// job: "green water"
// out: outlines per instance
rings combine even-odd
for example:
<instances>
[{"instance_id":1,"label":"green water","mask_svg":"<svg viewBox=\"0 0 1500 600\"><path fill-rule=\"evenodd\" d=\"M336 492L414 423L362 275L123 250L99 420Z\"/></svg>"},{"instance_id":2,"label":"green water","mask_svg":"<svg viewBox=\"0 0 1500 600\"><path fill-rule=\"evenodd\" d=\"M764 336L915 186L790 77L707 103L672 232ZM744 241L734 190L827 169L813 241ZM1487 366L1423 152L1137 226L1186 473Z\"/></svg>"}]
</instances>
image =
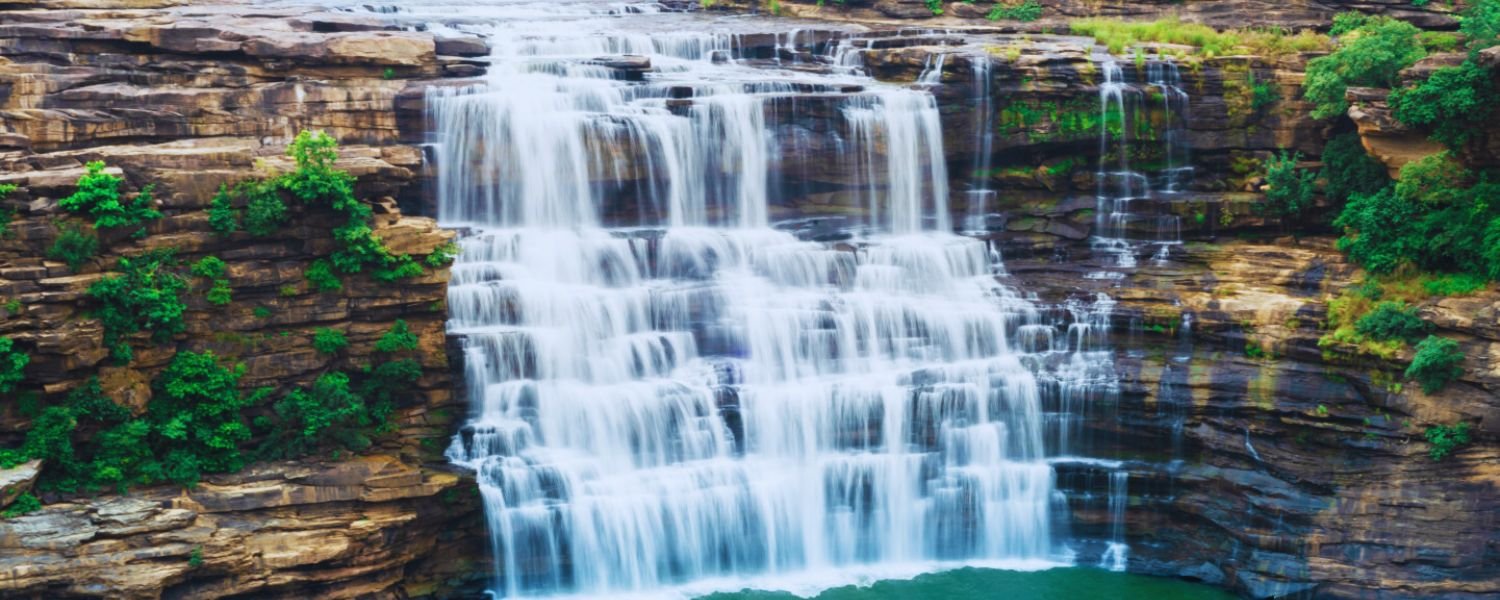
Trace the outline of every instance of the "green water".
<instances>
[{"instance_id":1,"label":"green water","mask_svg":"<svg viewBox=\"0 0 1500 600\"><path fill-rule=\"evenodd\" d=\"M813 600L909 600L920 599L963 600L1076 600L1107 597L1113 600L1230 600L1236 597L1218 588L1173 579L1159 578L1085 568L1060 568L1030 572L966 568L951 571L922 575L913 579L881 581L868 586L852 586L833 588L815 596ZM745 590L740 592L722 593L702 597L706 600L793 600L801 597L788 593Z\"/></svg>"}]
</instances>

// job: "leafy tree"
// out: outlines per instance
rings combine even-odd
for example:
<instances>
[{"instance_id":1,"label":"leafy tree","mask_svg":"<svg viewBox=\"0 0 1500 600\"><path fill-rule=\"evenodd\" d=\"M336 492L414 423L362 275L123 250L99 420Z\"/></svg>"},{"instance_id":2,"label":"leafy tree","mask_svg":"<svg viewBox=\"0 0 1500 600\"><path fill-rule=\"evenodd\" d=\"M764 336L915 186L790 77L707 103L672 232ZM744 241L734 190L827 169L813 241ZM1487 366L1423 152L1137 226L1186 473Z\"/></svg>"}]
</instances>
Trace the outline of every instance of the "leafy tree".
<instances>
[{"instance_id":1,"label":"leafy tree","mask_svg":"<svg viewBox=\"0 0 1500 600\"><path fill-rule=\"evenodd\" d=\"M239 219L239 211L233 208L229 190L226 185L221 185L217 193L211 201L207 212L211 229L222 235L226 235L238 230L240 226Z\"/></svg>"},{"instance_id":2,"label":"leafy tree","mask_svg":"<svg viewBox=\"0 0 1500 600\"><path fill-rule=\"evenodd\" d=\"M1274 156L1266 162L1266 177L1268 184L1265 203L1259 204L1256 208L1261 212L1280 219L1284 227L1288 219L1299 218L1312 204L1316 192L1315 185L1316 175L1310 171L1298 169L1296 165L1301 159L1300 153L1289 155L1284 152L1278 156Z\"/></svg>"},{"instance_id":3,"label":"leafy tree","mask_svg":"<svg viewBox=\"0 0 1500 600\"><path fill-rule=\"evenodd\" d=\"M58 229L58 235L53 244L47 251L47 257L55 260L59 260L67 264L72 272L76 273L97 255L99 243L94 233L81 225L69 222L63 222Z\"/></svg>"},{"instance_id":4,"label":"leafy tree","mask_svg":"<svg viewBox=\"0 0 1500 600\"><path fill-rule=\"evenodd\" d=\"M24 380L24 370L30 361L30 356L14 347L14 341L8 337L0 337L0 395L6 395L12 392L20 382Z\"/></svg>"},{"instance_id":5,"label":"leafy tree","mask_svg":"<svg viewBox=\"0 0 1500 600\"><path fill-rule=\"evenodd\" d=\"M1324 165L1323 176L1326 182L1324 194L1332 203L1343 204L1355 193L1366 195L1374 194L1391 183L1385 166L1368 155L1358 135L1352 132L1335 137L1326 144L1322 156Z\"/></svg>"},{"instance_id":6,"label":"leafy tree","mask_svg":"<svg viewBox=\"0 0 1500 600\"><path fill-rule=\"evenodd\" d=\"M336 354L348 346L349 343L344 332L336 329L323 327L316 330L314 334L313 345L315 349L320 353L330 355Z\"/></svg>"},{"instance_id":7,"label":"leafy tree","mask_svg":"<svg viewBox=\"0 0 1500 600\"><path fill-rule=\"evenodd\" d=\"M274 411L279 421L279 425L263 447L262 454L271 457L293 457L307 454L322 446L334 444L353 451L363 450L371 444L369 427L375 418L367 408L364 399L349 389L349 378L345 373L334 372L321 375L310 389L296 389L274 404Z\"/></svg>"},{"instance_id":8,"label":"leafy tree","mask_svg":"<svg viewBox=\"0 0 1500 600\"><path fill-rule=\"evenodd\" d=\"M1470 427L1468 423L1459 423L1452 426L1436 425L1429 428L1425 431L1425 436L1431 446L1429 453L1430 458L1435 461L1440 461L1447 457L1460 446L1470 443Z\"/></svg>"},{"instance_id":9,"label":"leafy tree","mask_svg":"<svg viewBox=\"0 0 1500 600\"><path fill-rule=\"evenodd\" d=\"M1473 134L1494 120L1496 103L1500 103L1491 71L1470 59L1459 66L1443 68L1433 72L1427 79L1410 87L1393 90L1389 98L1393 116L1406 126L1431 129L1433 139L1453 147L1461 146L1469 141Z\"/></svg>"},{"instance_id":10,"label":"leafy tree","mask_svg":"<svg viewBox=\"0 0 1500 600\"><path fill-rule=\"evenodd\" d=\"M158 250L133 258L120 258L118 264L120 274L97 281L88 290L87 295L100 304L93 314L103 323L105 341L116 361L127 362L132 359L133 353L125 338L131 334L141 331L150 331L156 343L164 343L185 329L182 318L186 308L180 297L187 285L183 278L171 270L176 261L172 250Z\"/></svg>"},{"instance_id":11,"label":"leafy tree","mask_svg":"<svg viewBox=\"0 0 1500 600\"><path fill-rule=\"evenodd\" d=\"M304 272L304 276L313 288L321 292L335 292L343 290L343 284L328 261L319 258L311 263Z\"/></svg>"},{"instance_id":12,"label":"leafy tree","mask_svg":"<svg viewBox=\"0 0 1500 600\"><path fill-rule=\"evenodd\" d=\"M193 486L203 473L240 471L247 459L239 448L252 436L243 411L266 397L271 390L264 388L248 393L239 391L239 381L246 371L243 363L226 368L212 352L180 352L157 379L147 413L155 446L164 450L159 454L165 478L186 486Z\"/></svg>"},{"instance_id":13,"label":"leafy tree","mask_svg":"<svg viewBox=\"0 0 1500 600\"><path fill-rule=\"evenodd\" d=\"M398 319L390 330L377 340L375 348L378 352L391 353L418 349L419 338L411 332L407 323L403 320Z\"/></svg>"},{"instance_id":14,"label":"leafy tree","mask_svg":"<svg viewBox=\"0 0 1500 600\"><path fill-rule=\"evenodd\" d=\"M1417 316L1417 309L1401 302L1387 301L1378 304L1374 310L1359 319L1356 323L1356 331L1360 334L1372 339L1383 341L1390 340L1400 340L1412 343L1419 341L1431 329L1430 325Z\"/></svg>"},{"instance_id":15,"label":"leafy tree","mask_svg":"<svg viewBox=\"0 0 1500 600\"><path fill-rule=\"evenodd\" d=\"M244 226L247 232L257 236L266 236L276 232L287 220L287 207L280 197L278 181L248 181L240 184L237 188L248 200L244 218Z\"/></svg>"},{"instance_id":16,"label":"leafy tree","mask_svg":"<svg viewBox=\"0 0 1500 600\"><path fill-rule=\"evenodd\" d=\"M1423 391L1429 394L1438 392L1449 383L1463 374L1462 362L1465 356L1455 341L1437 336L1429 336L1418 345L1413 359L1405 372L1405 376L1420 383Z\"/></svg>"},{"instance_id":17,"label":"leafy tree","mask_svg":"<svg viewBox=\"0 0 1500 600\"><path fill-rule=\"evenodd\" d=\"M1395 87L1401 70L1415 63L1427 54L1418 39L1419 29L1409 23L1380 17L1367 17L1360 26L1350 29L1345 25L1338 26L1340 47L1329 55L1313 59L1308 63L1305 82L1305 97L1316 105L1311 114L1314 118L1325 119L1345 114L1348 106L1344 98L1347 86Z\"/></svg>"},{"instance_id":18,"label":"leafy tree","mask_svg":"<svg viewBox=\"0 0 1500 600\"><path fill-rule=\"evenodd\" d=\"M127 200L122 197L119 188L124 179L104 172L105 166L104 162L95 161L86 164L86 174L79 179L75 193L59 201L59 206L70 212L92 216L95 220L94 226L99 229L138 226L149 220L159 219L162 215L153 208L152 187L147 185L134 199ZM135 232L136 237L144 236L145 231L143 227Z\"/></svg>"}]
</instances>

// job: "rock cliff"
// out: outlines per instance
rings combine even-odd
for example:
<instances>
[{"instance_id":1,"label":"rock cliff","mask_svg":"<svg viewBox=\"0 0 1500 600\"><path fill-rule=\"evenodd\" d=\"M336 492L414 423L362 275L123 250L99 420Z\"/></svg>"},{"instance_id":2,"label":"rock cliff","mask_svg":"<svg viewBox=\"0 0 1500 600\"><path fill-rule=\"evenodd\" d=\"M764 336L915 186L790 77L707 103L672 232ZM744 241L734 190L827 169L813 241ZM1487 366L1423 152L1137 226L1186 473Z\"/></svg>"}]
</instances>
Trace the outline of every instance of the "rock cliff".
<instances>
[{"instance_id":1,"label":"rock cliff","mask_svg":"<svg viewBox=\"0 0 1500 600\"><path fill-rule=\"evenodd\" d=\"M192 489L156 487L94 497L46 495L43 510L0 522L0 595L8 597L396 597L447 596L482 587L487 549L473 480L443 470L442 449L465 411L445 341L446 266L390 285L364 276L348 276L339 292L318 291L303 276L308 265L337 248L331 232L341 217L322 208L292 206L290 223L267 235L213 232L206 209L220 186L291 170L284 148L301 129L325 130L343 143L336 167L354 175L356 197L374 207L373 231L393 253L425 256L454 237L429 218L404 214L401 206L420 213L424 160L420 148L404 144L395 101L405 87L481 71L469 57L487 52L482 40L394 30L380 21L306 8L260 8L231 2L7 2L0 10L0 183L17 185L4 203L14 214L0 243L0 296L6 304L0 331L31 357L24 389L57 400L96 374L109 398L138 412L151 397L151 382L177 351L209 351L246 366L242 385L288 391L334 368L356 368L371 357L375 341L399 319L418 337L421 374L415 393L391 417L396 430L359 457L262 463L237 474L210 477ZM149 331L134 335L135 357L127 366L111 360L85 291L122 257L169 246L185 264L208 255L224 259L232 303L209 303L199 282L184 294L186 329L167 344L148 344ZM101 230L99 255L76 269L44 257L58 235L59 199L68 196L89 161L103 161L131 193L151 185L162 218L150 223L143 238ZM12 448L30 423L12 397L0 405L0 440ZM337 357L316 352L310 343L317 328L341 330L350 344Z\"/></svg>"}]
</instances>

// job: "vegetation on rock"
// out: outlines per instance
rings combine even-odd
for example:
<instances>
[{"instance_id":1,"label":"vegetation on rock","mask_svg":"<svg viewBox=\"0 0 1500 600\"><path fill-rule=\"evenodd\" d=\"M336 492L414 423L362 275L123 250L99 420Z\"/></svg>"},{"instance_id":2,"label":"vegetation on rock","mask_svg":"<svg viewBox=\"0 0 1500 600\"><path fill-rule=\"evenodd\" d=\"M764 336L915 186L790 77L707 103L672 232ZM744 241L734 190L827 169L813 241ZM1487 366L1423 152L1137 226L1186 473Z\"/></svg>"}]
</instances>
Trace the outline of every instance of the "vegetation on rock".
<instances>
[{"instance_id":1,"label":"vegetation on rock","mask_svg":"<svg viewBox=\"0 0 1500 600\"><path fill-rule=\"evenodd\" d=\"M65 210L94 218L94 227L98 229L130 227L143 225L147 221L160 218L162 214L153 208L152 186L147 186L132 199L125 199L119 189L124 180L117 176L105 172L105 163L97 161L86 164L86 173L78 181L75 193L59 201L59 206ZM142 237L146 233L143 227L132 233L136 237Z\"/></svg>"},{"instance_id":2,"label":"vegetation on rock","mask_svg":"<svg viewBox=\"0 0 1500 600\"><path fill-rule=\"evenodd\" d=\"M1313 205L1316 192L1315 180L1317 175L1307 170L1297 169L1297 163L1302 159L1300 154L1288 154L1284 152L1278 156L1274 156L1266 162L1266 179L1268 187L1266 191L1266 202L1257 204L1255 208L1263 214L1279 219L1284 227L1288 222L1299 218Z\"/></svg>"},{"instance_id":3,"label":"vegetation on rock","mask_svg":"<svg viewBox=\"0 0 1500 600\"><path fill-rule=\"evenodd\" d=\"M1425 437L1431 446L1429 453L1430 458L1435 461L1440 461L1450 455L1460 446L1467 445L1470 441L1470 427L1468 423L1458 423L1452 426L1436 425L1428 428L1425 432Z\"/></svg>"},{"instance_id":4,"label":"vegetation on rock","mask_svg":"<svg viewBox=\"0 0 1500 600\"><path fill-rule=\"evenodd\" d=\"M15 348L13 339L6 337L0 337L0 395L11 393L24 378L24 370L30 361L30 356Z\"/></svg>"},{"instance_id":5,"label":"vegetation on rock","mask_svg":"<svg viewBox=\"0 0 1500 600\"><path fill-rule=\"evenodd\" d=\"M89 230L83 225L66 221L58 224L58 235L47 251L46 257L66 263L71 271L76 273L97 255L99 244L98 239L93 232Z\"/></svg>"},{"instance_id":6,"label":"vegetation on rock","mask_svg":"<svg viewBox=\"0 0 1500 600\"><path fill-rule=\"evenodd\" d=\"M1465 357L1456 341L1436 336L1429 336L1417 346L1415 356L1405 373L1406 377L1417 381L1425 392L1430 394L1439 391L1449 383L1463 374L1462 363Z\"/></svg>"},{"instance_id":7,"label":"vegetation on rock","mask_svg":"<svg viewBox=\"0 0 1500 600\"><path fill-rule=\"evenodd\" d=\"M1288 35L1278 31L1246 29L1221 31L1205 25L1185 22L1174 16L1150 22L1123 21L1103 18L1089 18L1073 20L1069 24L1072 34L1094 37L1097 42L1107 47L1111 53L1120 54L1128 48L1149 44L1187 45L1197 47L1196 58L1210 58L1240 54L1249 54L1272 57L1327 49L1328 39L1309 31Z\"/></svg>"},{"instance_id":8,"label":"vegetation on rock","mask_svg":"<svg viewBox=\"0 0 1500 600\"><path fill-rule=\"evenodd\" d=\"M166 343L186 328L182 320L186 307L180 296L187 287L185 280L174 271L177 261L173 250L157 250L139 256L119 259L117 267L119 274L98 281L89 288L87 294L100 305L93 313L103 324L105 342L116 361L129 362L133 357L133 352L126 338L132 334L143 331L149 331L155 343Z\"/></svg>"},{"instance_id":9,"label":"vegetation on rock","mask_svg":"<svg viewBox=\"0 0 1500 600\"><path fill-rule=\"evenodd\" d=\"M991 21L1002 20L1012 20L1026 22L1035 21L1043 15L1043 7L1035 0L1001 0L995 4L987 14L986 18Z\"/></svg>"},{"instance_id":10,"label":"vegetation on rock","mask_svg":"<svg viewBox=\"0 0 1500 600\"><path fill-rule=\"evenodd\" d=\"M1358 16L1336 21L1334 31L1338 39L1338 49L1326 56L1308 61L1305 84L1305 97L1316 105L1311 114L1314 118L1323 119L1344 115L1348 108L1344 93L1349 86L1395 87L1398 82L1399 72L1426 56L1426 51L1418 39L1419 29L1407 22L1387 18Z\"/></svg>"}]
</instances>

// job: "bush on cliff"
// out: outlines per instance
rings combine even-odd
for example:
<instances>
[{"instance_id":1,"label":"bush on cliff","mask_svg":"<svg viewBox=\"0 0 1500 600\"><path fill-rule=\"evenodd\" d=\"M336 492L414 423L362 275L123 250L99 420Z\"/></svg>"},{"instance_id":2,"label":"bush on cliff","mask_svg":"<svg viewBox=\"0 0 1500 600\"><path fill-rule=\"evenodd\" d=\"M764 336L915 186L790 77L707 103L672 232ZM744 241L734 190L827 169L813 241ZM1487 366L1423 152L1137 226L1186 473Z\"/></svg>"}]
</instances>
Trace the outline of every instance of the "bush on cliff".
<instances>
[{"instance_id":1,"label":"bush on cliff","mask_svg":"<svg viewBox=\"0 0 1500 600\"><path fill-rule=\"evenodd\" d=\"M57 226L58 235L47 251L46 257L66 263L72 272L77 273L91 260L97 255L99 243L95 234L83 225L70 222L63 222Z\"/></svg>"},{"instance_id":2,"label":"bush on cliff","mask_svg":"<svg viewBox=\"0 0 1500 600\"><path fill-rule=\"evenodd\" d=\"M24 370L30 361L30 356L14 347L14 341L8 337L0 337L0 395L9 395L24 378Z\"/></svg>"},{"instance_id":3,"label":"bush on cliff","mask_svg":"<svg viewBox=\"0 0 1500 600\"><path fill-rule=\"evenodd\" d=\"M1265 194L1266 202L1255 205L1256 210L1262 214L1279 220L1284 229L1289 222L1299 219L1307 209L1312 207L1316 191L1315 180L1317 174L1296 167L1301 158L1300 154L1288 154L1284 152L1278 156L1271 157L1266 163L1266 179L1268 187Z\"/></svg>"},{"instance_id":4,"label":"bush on cliff","mask_svg":"<svg viewBox=\"0 0 1500 600\"><path fill-rule=\"evenodd\" d=\"M1304 92L1307 99L1315 104L1311 115L1318 120L1344 115L1348 108L1344 97L1346 89L1351 86L1395 87L1398 82L1399 72L1426 56L1426 50L1418 39L1419 29L1403 21L1378 17L1366 17L1358 26L1337 28L1339 47L1331 54L1308 61Z\"/></svg>"},{"instance_id":5,"label":"bush on cliff","mask_svg":"<svg viewBox=\"0 0 1500 600\"><path fill-rule=\"evenodd\" d=\"M166 343L186 328L182 318L186 308L180 296L187 287L186 281L173 270L177 263L172 250L157 250L135 257L124 257L118 260L118 274L95 282L86 294L100 305L92 314L100 320L104 328L104 341L115 360L125 363L134 357L127 339L131 334L149 330L155 343Z\"/></svg>"},{"instance_id":6,"label":"bush on cliff","mask_svg":"<svg viewBox=\"0 0 1500 600\"><path fill-rule=\"evenodd\" d=\"M1321 157L1324 165L1322 176L1325 181L1324 193L1330 203L1336 206L1344 205L1354 193L1367 195L1376 193L1391 183L1385 166L1368 155L1357 133L1350 132L1333 138L1325 146Z\"/></svg>"},{"instance_id":7,"label":"bush on cliff","mask_svg":"<svg viewBox=\"0 0 1500 600\"><path fill-rule=\"evenodd\" d=\"M203 473L232 472L242 469L248 460L240 447L251 439L250 423L244 412L271 394L269 387L243 393L238 383L245 372L244 364L225 367L212 352L180 352L156 381L147 413L151 426L153 445L158 448L162 475L165 479L189 486L195 484Z\"/></svg>"},{"instance_id":8,"label":"bush on cliff","mask_svg":"<svg viewBox=\"0 0 1500 600\"><path fill-rule=\"evenodd\" d=\"M1359 319L1356 323L1356 331L1369 338L1380 341L1399 340L1414 343L1420 340L1431 329L1430 325L1417 316L1417 309L1400 302L1386 301L1378 303L1374 310Z\"/></svg>"},{"instance_id":9,"label":"bush on cliff","mask_svg":"<svg viewBox=\"0 0 1500 600\"><path fill-rule=\"evenodd\" d=\"M1428 428L1425 432L1425 437L1431 446L1429 450L1429 457L1435 461L1440 461L1450 455L1460 446L1467 445L1470 441L1470 427L1468 423L1458 423L1452 426L1436 425Z\"/></svg>"},{"instance_id":10,"label":"bush on cliff","mask_svg":"<svg viewBox=\"0 0 1500 600\"><path fill-rule=\"evenodd\" d=\"M104 162L95 161L86 164L86 173L78 181L75 193L59 201L59 206L67 211L90 216L95 219L94 226L99 229L139 226L147 221L160 218L162 214L153 208L152 187L148 185L132 199L125 199L118 190L123 182L121 178L104 172L105 166ZM146 233L143 227L133 233L134 237L143 237Z\"/></svg>"},{"instance_id":11,"label":"bush on cliff","mask_svg":"<svg viewBox=\"0 0 1500 600\"><path fill-rule=\"evenodd\" d=\"M1462 363L1465 356L1455 341L1437 336L1429 336L1418 345L1413 359L1405 373L1406 377L1417 381L1427 394L1437 393L1449 383L1463 374Z\"/></svg>"}]
</instances>

